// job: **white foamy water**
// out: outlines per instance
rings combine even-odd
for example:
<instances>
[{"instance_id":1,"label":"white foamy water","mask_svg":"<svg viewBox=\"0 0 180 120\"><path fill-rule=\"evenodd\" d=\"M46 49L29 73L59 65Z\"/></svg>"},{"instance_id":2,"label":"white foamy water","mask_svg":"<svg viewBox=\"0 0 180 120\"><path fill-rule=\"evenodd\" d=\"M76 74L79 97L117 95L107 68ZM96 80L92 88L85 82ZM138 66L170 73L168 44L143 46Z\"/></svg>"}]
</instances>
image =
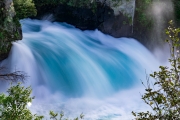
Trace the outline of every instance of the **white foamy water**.
<instances>
[{"instance_id":1,"label":"white foamy water","mask_svg":"<svg viewBox=\"0 0 180 120\"><path fill-rule=\"evenodd\" d=\"M27 80L26 85L31 85L33 89L33 94L36 98L29 106L33 113L39 113L37 114L48 116L49 110L53 110L56 112L64 111L65 115L70 118L76 117L82 113L84 114L86 120L129 120L133 118L130 111L140 111L149 109L143 102L139 93L143 94L144 90L141 80L146 82L146 77L145 70L147 74L152 72L158 67L158 63L151 53L142 45L134 39L128 38L114 38L102 33L97 30L93 31L82 31L73 27L73 26L63 23L52 23L50 22L26 19L21 21L23 32L23 40L14 42L11 52L7 60L4 61L0 64L4 65L13 71L16 69L26 72L29 77Z\"/></svg>"}]
</instances>

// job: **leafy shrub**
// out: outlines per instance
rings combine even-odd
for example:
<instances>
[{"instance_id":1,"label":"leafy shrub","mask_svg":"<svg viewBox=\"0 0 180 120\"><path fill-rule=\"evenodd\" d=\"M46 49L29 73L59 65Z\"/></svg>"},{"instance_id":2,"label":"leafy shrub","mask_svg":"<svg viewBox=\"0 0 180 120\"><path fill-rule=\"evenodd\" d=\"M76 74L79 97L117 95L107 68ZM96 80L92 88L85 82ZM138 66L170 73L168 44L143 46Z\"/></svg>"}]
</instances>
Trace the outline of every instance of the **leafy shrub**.
<instances>
[{"instance_id":1,"label":"leafy shrub","mask_svg":"<svg viewBox=\"0 0 180 120\"><path fill-rule=\"evenodd\" d=\"M155 72L149 75L156 80L156 81L153 86L150 83L148 79L148 81L146 89L145 88L146 92L142 97L142 98L146 104L147 104L151 107L153 112L148 112L150 111L144 112L140 112L138 113L132 112L133 114L136 118L136 120L179 120L180 118L180 77L179 79L180 73L180 56L179 51L180 45L179 41L180 41L179 35L180 31L180 28L175 28L172 21L169 22L170 25L166 31L167 36L168 34L169 39L166 40L169 44L171 48L170 50L171 56L172 57L168 60L171 66L170 68L162 66L160 66L160 70L159 72Z\"/></svg>"},{"instance_id":2,"label":"leafy shrub","mask_svg":"<svg viewBox=\"0 0 180 120\"><path fill-rule=\"evenodd\" d=\"M45 117L43 116L39 116L36 114L32 114L30 110L28 109L27 104L33 102L31 101L35 98L30 96L32 91L31 87L24 87L20 84L22 83L17 83L19 84L10 87L7 91L8 95L2 94L0 94L0 120L41 120ZM59 113L61 114L55 113L52 111L50 111L49 116L50 114L50 119L57 120L62 120L62 119L68 120L66 117L66 119L64 118L64 114L63 112ZM74 120L76 120L83 119L84 115L82 114L78 117L74 118ZM59 115L59 119L57 118L58 116Z\"/></svg>"},{"instance_id":3,"label":"leafy shrub","mask_svg":"<svg viewBox=\"0 0 180 120\"><path fill-rule=\"evenodd\" d=\"M34 116L31 112L27 107L27 103L32 102L33 97L29 97L32 91L33 90L29 87L26 88L19 85L21 85L20 83L15 86L11 86L7 91L8 95L7 96L4 94L0 94L0 119L3 120L31 120L36 119L34 120L39 120L43 118L43 116L38 116L35 114Z\"/></svg>"},{"instance_id":4,"label":"leafy shrub","mask_svg":"<svg viewBox=\"0 0 180 120\"><path fill-rule=\"evenodd\" d=\"M31 0L13 0L14 3L14 7L16 12L16 16L20 19L21 19L31 16L35 16L37 13L35 5L33 1Z\"/></svg>"}]
</instances>

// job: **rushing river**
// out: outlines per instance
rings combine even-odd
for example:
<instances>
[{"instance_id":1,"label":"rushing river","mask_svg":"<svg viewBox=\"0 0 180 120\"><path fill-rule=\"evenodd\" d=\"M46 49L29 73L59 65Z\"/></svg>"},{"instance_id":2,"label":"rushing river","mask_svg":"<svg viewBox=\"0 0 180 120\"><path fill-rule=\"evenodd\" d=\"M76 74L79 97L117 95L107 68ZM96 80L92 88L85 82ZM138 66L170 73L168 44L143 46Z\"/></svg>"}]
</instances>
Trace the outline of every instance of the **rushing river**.
<instances>
[{"instance_id":1,"label":"rushing river","mask_svg":"<svg viewBox=\"0 0 180 120\"><path fill-rule=\"evenodd\" d=\"M142 101L139 93L143 93L144 88L140 81L146 81L146 73L151 73L158 65L158 63L150 52L142 45L134 39L128 38L114 38L108 35L103 34L97 30L93 31L82 31L72 26L65 23L61 23L26 19L21 21L23 32L23 40L18 41L13 43L13 46L10 54L7 60L3 61L3 64L9 67L12 71L17 70L23 71L29 76L27 80L26 84L32 86L35 99L30 108L34 113L48 115L49 110L53 110L59 112L63 110L66 116L70 118L77 116L83 112L86 120L131 120L132 116L130 111L148 110L147 106Z\"/></svg>"}]
</instances>

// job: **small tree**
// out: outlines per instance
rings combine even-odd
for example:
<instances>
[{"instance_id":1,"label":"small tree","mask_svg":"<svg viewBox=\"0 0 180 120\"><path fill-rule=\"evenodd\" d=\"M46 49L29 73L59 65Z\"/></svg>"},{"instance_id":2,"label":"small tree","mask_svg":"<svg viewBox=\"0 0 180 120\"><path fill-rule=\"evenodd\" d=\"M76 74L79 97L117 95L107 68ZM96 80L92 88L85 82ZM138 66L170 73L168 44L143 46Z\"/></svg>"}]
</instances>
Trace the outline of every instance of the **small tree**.
<instances>
[{"instance_id":1,"label":"small tree","mask_svg":"<svg viewBox=\"0 0 180 120\"><path fill-rule=\"evenodd\" d=\"M159 72L155 72L149 75L156 80L153 86L149 83L149 78L147 84L145 91L147 92L142 96L142 98L146 104L147 104L151 107L153 112L148 112L150 111L145 112L141 112L137 113L133 112L132 113L136 118L134 119L139 120L179 120L180 118L180 81L179 77L180 73L180 56L179 51L180 45L179 41L180 41L179 35L180 31L180 28L175 28L172 21L169 22L170 25L166 31L166 35L167 34L169 38L169 39L165 41L168 42L170 46L171 50L170 48L171 57L169 60L171 67L167 68L169 67L160 66L160 70Z\"/></svg>"},{"instance_id":2,"label":"small tree","mask_svg":"<svg viewBox=\"0 0 180 120\"><path fill-rule=\"evenodd\" d=\"M24 88L26 87L22 87L20 83L16 84L18 85L12 86L7 90L8 95L2 94L0 94L0 119L3 120L36 120L40 120L44 117L42 116L37 116L35 113L34 116L28 108L27 109L27 104L30 102L32 102L33 97L30 97L32 90L30 87Z\"/></svg>"},{"instance_id":3,"label":"small tree","mask_svg":"<svg viewBox=\"0 0 180 120\"><path fill-rule=\"evenodd\" d=\"M28 109L27 104L33 102L31 101L35 98L30 96L32 91L31 87L24 88L26 87L21 86L21 83L16 84L18 85L12 86L7 90L8 95L2 94L0 94L0 120L41 120L45 117L43 116L39 116L35 114L32 114L30 110ZM59 113L61 114L55 113L52 111L50 111L49 116L50 114L50 119L57 120L69 120L66 118L64 118L64 114L63 112ZM84 115L82 113L80 116L73 119L74 120L76 120L83 119ZM58 116L59 115L59 118Z\"/></svg>"}]
</instances>

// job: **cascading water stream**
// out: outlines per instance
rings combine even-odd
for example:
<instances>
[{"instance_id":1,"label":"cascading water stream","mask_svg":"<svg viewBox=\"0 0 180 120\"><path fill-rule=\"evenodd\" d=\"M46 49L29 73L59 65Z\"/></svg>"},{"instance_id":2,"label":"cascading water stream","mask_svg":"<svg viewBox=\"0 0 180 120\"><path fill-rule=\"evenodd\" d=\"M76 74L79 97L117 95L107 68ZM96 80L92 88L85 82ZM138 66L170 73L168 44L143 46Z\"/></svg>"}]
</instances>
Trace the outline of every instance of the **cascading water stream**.
<instances>
[{"instance_id":1,"label":"cascading water stream","mask_svg":"<svg viewBox=\"0 0 180 120\"><path fill-rule=\"evenodd\" d=\"M135 40L130 38L114 38L108 35L103 34L97 30L93 31L82 31L73 27L73 26L63 23L53 23L45 21L25 19L21 21L23 32L23 40L18 41L13 43L13 46L9 57L1 63L13 71L16 69L26 72L29 77L27 81L27 84L32 86L33 90L33 94L37 97L31 108L32 110L43 114L46 113L48 114L48 110L52 110L59 111L63 110L70 116L76 116L82 112L85 114L85 119L93 120L96 119L130 119L129 115L132 110L131 108L138 109L140 108L133 108L141 105L136 101L141 101L140 98L139 91L143 89L140 80L145 80L145 70L149 72L153 71L158 65L157 62L148 50Z\"/></svg>"}]
</instances>

